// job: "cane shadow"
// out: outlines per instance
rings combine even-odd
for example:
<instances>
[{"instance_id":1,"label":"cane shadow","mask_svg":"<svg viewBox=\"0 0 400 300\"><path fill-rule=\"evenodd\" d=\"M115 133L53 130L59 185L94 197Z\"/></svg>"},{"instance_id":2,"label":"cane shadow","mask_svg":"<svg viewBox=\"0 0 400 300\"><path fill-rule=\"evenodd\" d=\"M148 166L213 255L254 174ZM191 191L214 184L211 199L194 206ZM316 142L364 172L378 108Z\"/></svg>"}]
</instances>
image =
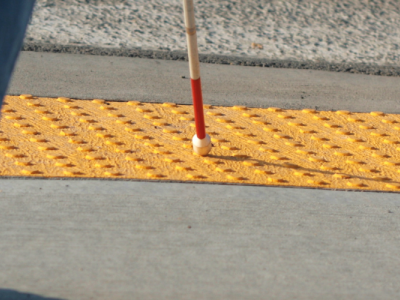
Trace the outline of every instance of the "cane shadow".
<instances>
[{"instance_id":1,"label":"cane shadow","mask_svg":"<svg viewBox=\"0 0 400 300\"><path fill-rule=\"evenodd\" d=\"M66 299L56 298L46 297L35 294L23 292L19 292L15 290L9 289L4 289L0 288L0 300L64 300Z\"/></svg>"},{"instance_id":2,"label":"cane shadow","mask_svg":"<svg viewBox=\"0 0 400 300\"><path fill-rule=\"evenodd\" d=\"M250 156L244 155L240 157L230 156L208 155L215 159L219 159L227 161L233 161L237 162L252 161L258 163L259 166L273 166L277 167L290 169L294 169L317 174L332 175L338 173L349 176L350 178L355 179L363 180L367 182L380 182L400 184L400 182L395 180L381 180L363 176L358 176L351 174L344 173L342 169L338 169L334 171L326 171L318 169L307 168L299 166L295 168L291 167L291 164L277 163L268 162L263 160L255 159ZM379 173L376 173L376 176L379 177ZM316 175L310 175L310 177L314 177Z\"/></svg>"}]
</instances>

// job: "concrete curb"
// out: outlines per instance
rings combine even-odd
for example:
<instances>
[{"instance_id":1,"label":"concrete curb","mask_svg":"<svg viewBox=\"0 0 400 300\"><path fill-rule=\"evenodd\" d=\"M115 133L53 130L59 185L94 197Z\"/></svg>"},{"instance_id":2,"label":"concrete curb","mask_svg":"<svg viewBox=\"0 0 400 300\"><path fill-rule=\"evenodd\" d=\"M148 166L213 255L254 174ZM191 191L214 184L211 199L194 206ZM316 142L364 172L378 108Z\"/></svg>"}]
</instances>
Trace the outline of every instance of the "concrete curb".
<instances>
[{"instance_id":1,"label":"concrete curb","mask_svg":"<svg viewBox=\"0 0 400 300\"><path fill-rule=\"evenodd\" d=\"M228 56L212 54L200 54L199 59L201 63L238 65L272 68L281 68L298 69L319 70L349 73L386 76L400 76L400 67L396 66L382 66L357 63L332 63L325 61L303 61L275 60L266 58L246 57ZM22 49L24 51L43 52L80 54L106 56L133 57L139 58L187 61L187 53L180 51L150 50L123 48L109 48L92 46L70 45L40 44L41 43L25 43Z\"/></svg>"}]
</instances>

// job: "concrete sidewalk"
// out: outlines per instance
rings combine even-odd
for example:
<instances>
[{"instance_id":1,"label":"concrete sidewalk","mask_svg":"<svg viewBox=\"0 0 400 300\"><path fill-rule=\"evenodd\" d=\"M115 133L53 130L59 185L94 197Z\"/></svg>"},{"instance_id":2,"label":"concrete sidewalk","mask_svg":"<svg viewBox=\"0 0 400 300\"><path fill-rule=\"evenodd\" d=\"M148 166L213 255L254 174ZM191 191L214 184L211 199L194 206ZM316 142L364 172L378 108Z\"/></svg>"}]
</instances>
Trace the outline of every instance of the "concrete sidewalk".
<instances>
[{"instance_id":1,"label":"concrete sidewalk","mask_svg":"<svg viewBox=\"0 0 400 300\"><path fill-rule=\"evenodd\" d=\"M398 250L400 246L400 194L226 185L132 181L86 180L0 179L0 300L14 291L15 299L25 299L25 293L62 299L327 299L394 299L400 296ZM399 113L398 99L400 78L331 73L325 72L212 65L202 65L205 102L215 104L294 108L312 107L361 111L376 110ZM28 93L43 96L54 96L190 103L190 83L182 75L188 76L187 63L180 62L56 54L23 53L9 91L13 94Z\"/></svg>"},{"instance_id":2,"label":"concrete sidewalk","mask_svg":"<svg viewBox=\"0 0 400 300\"><path fill-rule=\"evenodd\" d=\"M400 77L390 77L339 73L319 71L265 68L223 65L201 64L204 102L208 104L229 106L239 104L255 107L264 107L275 106L283 108L316 108L320 110L349 110L357 112L383 111L390 113L400 113ZM26 93L38 96L69 97L84 99L102 98L110 100L134 100L154 102L171 102L183 104L191 104L191 98L188 63L186 62L150 59L66 54L22 52L9 93L15 95Z\"/></svg>"},{"instance_id":3,"label":"concrete sidewalk","mask_svg":"<svg viewBox=\"0 0 400 300\"><path fill-rule=\"evenodd\" d=\"M340 192L305 189L275 188L194 184L77 180L1 180L0 185L1 192L0 211L0 281L2 287L46 296L67 299L358 299L397 299L400 294L400 272L398 266L400 199L397 194Z\"/></svg>"}]
</instances>

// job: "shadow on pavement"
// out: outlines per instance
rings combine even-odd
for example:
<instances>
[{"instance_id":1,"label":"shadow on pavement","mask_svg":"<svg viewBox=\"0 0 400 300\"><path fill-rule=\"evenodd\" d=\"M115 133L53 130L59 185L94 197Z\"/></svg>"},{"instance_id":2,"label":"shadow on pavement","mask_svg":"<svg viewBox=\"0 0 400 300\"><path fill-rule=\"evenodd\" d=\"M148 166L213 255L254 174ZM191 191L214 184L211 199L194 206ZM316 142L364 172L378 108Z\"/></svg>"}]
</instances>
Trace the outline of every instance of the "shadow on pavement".
<instances>
[{"instance_id":1,"label":"shadow on pavement","mask_svg":"<svg viewBox=\"0 0 400 300\"><path fill-rule=\"evenodd\" d=\"M42 296L29 293L19 292L14 290L8 289L1 289L0 287L0 300L62 300L64 299L56 298L52 298L44 297Z\"/></svg>"}]
</instances>

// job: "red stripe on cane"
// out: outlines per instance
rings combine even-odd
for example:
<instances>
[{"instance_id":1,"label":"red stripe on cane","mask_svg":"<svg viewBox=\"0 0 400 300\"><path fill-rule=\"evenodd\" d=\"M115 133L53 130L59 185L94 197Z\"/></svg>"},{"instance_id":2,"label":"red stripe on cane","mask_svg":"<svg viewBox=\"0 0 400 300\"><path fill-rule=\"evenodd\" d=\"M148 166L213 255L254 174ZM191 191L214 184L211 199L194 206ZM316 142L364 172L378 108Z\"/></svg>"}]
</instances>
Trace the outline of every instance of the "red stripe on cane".
<instances>
[{"instance_id":1,"label":"red stripe on cane","mask_svg":"<svg viewBox=\"0 0 400 300\"><path fill-rule=\"evenodd\" d=\"M195 120L196 130L196 134L199 139L203 139L206 137L205 126L203 107L202 92L201 86L201 82L200 78L195 80L191 79L192 94L194 109Z\"/></svg>"}]
</instances>

